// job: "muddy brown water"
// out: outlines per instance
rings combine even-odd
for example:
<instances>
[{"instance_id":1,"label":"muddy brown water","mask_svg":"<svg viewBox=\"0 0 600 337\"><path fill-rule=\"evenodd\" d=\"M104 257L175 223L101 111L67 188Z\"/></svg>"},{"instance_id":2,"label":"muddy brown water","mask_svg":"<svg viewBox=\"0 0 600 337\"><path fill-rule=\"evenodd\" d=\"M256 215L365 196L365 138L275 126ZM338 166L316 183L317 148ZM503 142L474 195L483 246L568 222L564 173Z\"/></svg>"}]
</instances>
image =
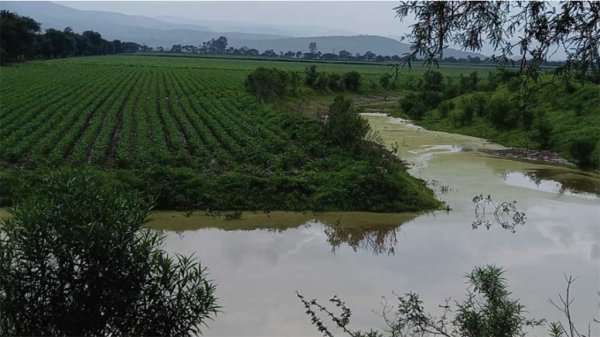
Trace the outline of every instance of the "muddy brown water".
<instances>
[{"instance_id":1,"label":"muddy brown water","mask_svg":"<svg viewBox=\"0 0 600 337\"><path fill-rule=\"evenodd\" d=\"M324 302L333 295L339 295L353 310L351 328L384 328L380 315L384 301L394 304L395 294L417 291L433 313L446 297L461 300L465 294L465 274L475 266L492 264L506 268L506 277L514 296L519 298L532 318L561 319L560 313L547 302L565 290L564 274L577 277L572 289L574 320L583 330L594 317L599 317L600 261L600 175L568 167L538 164L493 157L479 151L500 149L504 147L478 138L425 130L397 119L377 114L366 114L378 139L409 163L411 174L426 181L451 210L419 214L326 213L244 212L239 220L225 220L223 216L209 216L203 213L156 212L150 225L167 234L166 246L169 251L196 255L210 270L210 278L217 283L217 296L224 311L203 331L206 336L319 336L295 295L295 291ZM489 229L472 227L475 216L473 197L479 194L490 195L495 202L516 201L518 209L526 213L526 221L512 232L493 222ZM592 335L600 335L599 325L592 325ZM532 336L546 336L545 330L537 330Z\"/></svg>"},{"instance_id":2,"label":"muddy brown water","mask_svg":"<svg viewBox=\"0 0 600 337\"><path fill-rule=\"evenodd\" d=\"M577 276L573 289L575 321L582 326L598 315L600 280L600 175L568 167L536 164L493 157L478 151L500 149L504 147L478 138L424 130L398 119L376 114L366 114L378 138L410 164L410 173L427 181L452 210L424 214L308 213L244 213L240 220L226 220L197 213L187 216L173 212L156 214L155 228L163 228L167 234L167 249L181 253L195 253L210 270L210 276L217 284L217 292L223 311L204 333L211 336L317 336L294 292L324 301L337 294L353 309L352 328L383 328L380 316L383 301L394 302L394 295L412 291L420 293L427 307L434 312L446 297L461 299L465 294L464 275L475 266L490 264L503 266L511 289L526 307L531 317L559 319L561 315L547 302L565 289L564 274ZM473 230L474 210L473 195L490 194L495 202L516 201L519 209L526 213L526 223L516 227L514 232L493 224L488 230L482 227ZM533 335L545 335L541 329Z\"/></svg>"}]
</instances>

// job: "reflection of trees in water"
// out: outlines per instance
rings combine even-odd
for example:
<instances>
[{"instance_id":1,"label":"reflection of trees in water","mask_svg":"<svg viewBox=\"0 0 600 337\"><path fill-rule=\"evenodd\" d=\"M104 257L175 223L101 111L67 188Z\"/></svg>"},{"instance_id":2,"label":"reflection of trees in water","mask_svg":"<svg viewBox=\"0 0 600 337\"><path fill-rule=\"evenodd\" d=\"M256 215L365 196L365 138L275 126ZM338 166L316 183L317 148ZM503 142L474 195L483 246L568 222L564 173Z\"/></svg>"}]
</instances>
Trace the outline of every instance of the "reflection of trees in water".
<instances>
[{"instance_id":1,"label":"reflection of trees in water","mask_svg":"<svg viewBox=\"0 0 600 337\"><path fill-rule=\"evenodd\" d=\"M572 192L582 192L595 194L600 196L600 181L597 180L597 177L588 176L589 173L581 172L565 175L567 174L561 175L558 171L551 169L539 169L535 170L522 172L538 186L545 180L555 181L561 184L560 193L567 191Z\"/></svg>"},{"instance_id":2,"label":"reflection of trees in water","mask_svg":"<svg viewBox=\"0 0 600 337\"><path fill-rule=\"evenodd\" d=\"M473 202L475 205L475 218L472 223L473 230L483 226L489 230L493 224L501 226L504 230L509 230L515 233L518 225L525 225L526 216L524 212L520 211L517 207L517 201L494 203L490 195L484 197L482 193L473 197Z\"/></svg>"},{"instance_id":3,"label":"reflection of trees in water","mask_svg":"<svg viewBox=\"0 0 600 337\"><path fill-rule=\"evenodd\" d=\"M376 255L385 254L390 255L395 253L394 247L398 244L397 235L397 230L400 225L388 226L379 226L375 228L347 227L341 226L339 223L335 225L327 225L324 231L327 237L327 241L332 247L334 253L342 244L346 244L356 252L360 249L371 252Z\"/></svg>"}]
</instances>

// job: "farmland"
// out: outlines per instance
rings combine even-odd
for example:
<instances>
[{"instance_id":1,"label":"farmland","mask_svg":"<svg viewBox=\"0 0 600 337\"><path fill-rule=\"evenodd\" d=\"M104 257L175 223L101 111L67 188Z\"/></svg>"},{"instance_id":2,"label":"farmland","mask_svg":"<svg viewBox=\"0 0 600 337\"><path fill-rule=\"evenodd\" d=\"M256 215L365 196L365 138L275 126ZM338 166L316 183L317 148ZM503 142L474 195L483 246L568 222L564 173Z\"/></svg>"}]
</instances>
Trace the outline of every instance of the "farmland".
<instances>
[{"instance_id":1,"label":"farmland","mask_svg":"<svg viewBox=\"0 0 600 337\"><path fill-rule=\"evenodd\" d=\"M433 208L440 206L425 186L392 163L375 163L368 154L351 153L322 139L320 124L299 114L284 112L262 104L243 90L243 82L249 71L266 62L252 61L132 56L110 56L34 62L0 69L3 85L0 91L0 160L2 171L0 182L4 190L1 202L10 205L26 186L35 185L44 171L64 167L85 167L121 186L137 189L155 196L160 208L242 209L313 209L394 211ZM368 77L387 71L387 67L339 65L325 65L331 70L359 69ZM282 66L301 71L306 64L267 62L268 66Z\"/></svg>"}]
</instances>

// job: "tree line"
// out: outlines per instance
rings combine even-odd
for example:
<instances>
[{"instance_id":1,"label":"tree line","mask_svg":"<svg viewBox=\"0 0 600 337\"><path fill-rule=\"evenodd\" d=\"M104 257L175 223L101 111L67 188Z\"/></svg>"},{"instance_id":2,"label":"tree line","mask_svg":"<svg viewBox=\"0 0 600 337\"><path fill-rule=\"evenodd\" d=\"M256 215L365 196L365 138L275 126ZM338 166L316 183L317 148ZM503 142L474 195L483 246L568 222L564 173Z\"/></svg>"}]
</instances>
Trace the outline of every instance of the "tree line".
<instances>
[{"instance_id":1,"label":"tree line","mask_svg":"<svg viewBox=\"0 0 600 337\"><path fill-rule=\"evenodd\" d=\"M352 53L346 50L341 50L337 53L333 52L325 52L319 51L316 42L310 42L308 46L308 51L277 51L270 49L261 52L257 49L244 46L238 48L231 46L228 47L228 42L226 36L221 36L217 39L212 39L205 42L200 46L175 44L169 49L164 47L148 48L148 51L164 52L182 54L221 54L243 56L294 59L331 61L366 62L401 62L409 58L413 61L422 60L422 58L412 55L381 55L368 51L363 54L359 53ZM484 64L492 62L491 58L487 57L482 58L469 56L465 58L458 58L450 56L440 60L445 63L472 64ZM557 66L562 62L546 62L545 65L550 66Z\"/></svg>"},{"instance_id":2,"label":"tree line","mask_svg":"<svg viewBox=\"0 0 600 337\"><path fill-rule=\"evenodd\" d=\"M19 15L3 9L0 13L0 64L4 64L29 60L71 57L78 56L103 55L135 52L149 50L148 47L132 42L126 42L118 40L109 41L103 38L100 33L90 30L85 31L80 34L75 32L69 27L63 30L47 29L42 34L40 23L31 18Z\"/></svg>"},{"instance_id":3,"label":"tree line","mask_svg":"<svg viewBox=\"0 0 600 337\"><path fill-rule=\"evenodd\" d=\"M288 96L297 96L303 84L317 92L359 92L362 81L360 73L352 71L343 74L331 73L317 71L317 65L312 65L305 69L305 73L303 77L299 72L282 70L275 68L270 69L263 67L259 67L249 74L244 84L247 91L255 96L260 100L264 102L269 102L277 98Z\"/></svg>"}]
</instances>

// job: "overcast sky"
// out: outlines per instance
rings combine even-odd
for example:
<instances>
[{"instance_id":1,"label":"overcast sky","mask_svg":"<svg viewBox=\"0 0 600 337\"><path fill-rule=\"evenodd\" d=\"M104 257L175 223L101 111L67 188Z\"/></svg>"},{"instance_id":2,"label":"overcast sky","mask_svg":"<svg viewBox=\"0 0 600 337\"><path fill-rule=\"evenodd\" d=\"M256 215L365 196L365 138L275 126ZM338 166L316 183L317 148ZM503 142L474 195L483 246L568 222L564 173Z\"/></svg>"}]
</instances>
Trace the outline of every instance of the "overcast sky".
<instances>
[{"instance_id":1,"label":"overcast sky","mask_svg":"<svg viewBox=\"0 0 600 337\"><path fill-rule=\"evenodd\" d=\"M201 2L182 1L178 2L141 2L137 1L123 2L108 2L87 1L83 2L57 2L63 5L85 10L97 10L112 11L127 14L155 17L164 16L175 16L185 18L199 24L203 21L227 21L267 25L288 26L316 26L331 29L332 34L346 33L397 36L403 35L405 24L401 24L395 16L393 9L399 2L393 1L362 2L336 1L299 1L257 2L252 1L230 2L219 1Z\"/></svg>"}]
</instances>

